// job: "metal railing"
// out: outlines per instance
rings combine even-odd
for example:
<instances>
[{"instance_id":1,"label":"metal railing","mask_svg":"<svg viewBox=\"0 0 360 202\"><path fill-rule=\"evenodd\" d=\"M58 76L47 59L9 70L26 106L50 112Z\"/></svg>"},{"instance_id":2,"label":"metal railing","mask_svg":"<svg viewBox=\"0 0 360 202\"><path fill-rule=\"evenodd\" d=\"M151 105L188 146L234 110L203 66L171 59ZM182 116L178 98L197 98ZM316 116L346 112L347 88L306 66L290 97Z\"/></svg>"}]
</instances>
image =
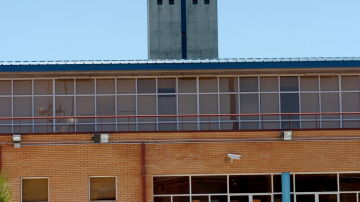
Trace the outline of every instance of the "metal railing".
<instances>
[{"instance_id":1,"label":"metal railing","mask_svg":"<svg viewBox=\"0 0 360 202\"><path fill-rule=\"evenodd\" d=\"M333 113L266 113L244 114L199 114L177 115L133 115L111 116L69 116L47 117L0 117L0 133L39 133L84 132L117 132L158 131L229 131L252 130L276 130L299 129L319 129L328 128L332 129L351 128L360 128L360 112L347 112L341 113L335 112Z\"/></svg>"}]
</instances>

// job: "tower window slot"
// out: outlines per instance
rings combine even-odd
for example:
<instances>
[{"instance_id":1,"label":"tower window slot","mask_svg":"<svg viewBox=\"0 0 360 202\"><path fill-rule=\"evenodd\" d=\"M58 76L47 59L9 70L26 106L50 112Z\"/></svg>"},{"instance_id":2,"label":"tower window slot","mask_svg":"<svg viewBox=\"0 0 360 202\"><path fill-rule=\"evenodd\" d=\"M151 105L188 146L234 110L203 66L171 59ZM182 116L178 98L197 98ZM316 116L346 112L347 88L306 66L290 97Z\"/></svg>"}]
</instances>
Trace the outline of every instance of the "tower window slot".
<instances>
[{"instance_id":1,"label":"tower window slot","mask_svg":"<svg viewBox=\"0 0 360 202\"><path fill-rule=\"evenodd\" d=\"M198 4L198 0L193 0L193 4L196 5Z\"/></svg>"},{"instance_id":2,"label":"tower window slot","mask_svg":"<svg viewBox=\"0 0 360 202\"><path fill-rule=\"evenodd\" d=\"M162 0L157 0L157 4L160 5L162 5L163 1L162 3Z\"/></svg>"},{"instance_id":3,"label":"tower window slot","mask_svg":"<svg viewBox=\"0 0 360 202\"><path fill-rule=\"evenodd\" d=\"M210 0L204 0L205 5L206 4L210 4Z\"/></svg>"},{"instance_id":4,"label":"tower window slot","mask_svg":"<svg viewBox=\"0 0 360 202\"><path fill-rule=\"evenodd\" d=\"M169 4L172 5L174 5L174 0L169 0Z\"/></svg>"}]
</instances>

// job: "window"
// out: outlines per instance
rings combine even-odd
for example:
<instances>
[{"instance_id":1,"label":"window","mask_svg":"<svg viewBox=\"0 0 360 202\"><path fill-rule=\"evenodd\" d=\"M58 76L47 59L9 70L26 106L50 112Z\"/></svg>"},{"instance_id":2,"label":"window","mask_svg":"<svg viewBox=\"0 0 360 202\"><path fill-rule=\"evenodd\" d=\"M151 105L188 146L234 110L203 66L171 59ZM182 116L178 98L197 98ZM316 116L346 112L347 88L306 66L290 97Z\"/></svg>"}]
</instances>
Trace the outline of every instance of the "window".
<instances>
[{"instance_id":1,"label":"window","mask_svg":"<svg viewBox=\"0 0 360 202\"><path fill-rule=\"evenodd\" d=\"M186 177L154 177L154 194L156 195L160 195L165 194L163 195L170 194L189 194L189 177L185 176Z\"/></svg>"},{"instance_id":2,"label":"window","mask_svg":"<svg viewBox=\"0 0 360 202\"><path fill-rule=\"evenodd\" d=\"M193 4L195 5L198 4L198 0L193 0Z\"/></svg>"},{"instance_id":3,"label":"window","mask_svg":"<svg viewBox=\"0 0 360 202\"><path fill-rule=\"evenodd\" d=\"M172 5L174 5L174 0L169 0L169 4Z\"/></svg>"},{"instance_id":4,"label":"window","mask_svg":"<svg viewBox=\"0 0 360 202\"><path fill-rule=\"evenodd\" d=\"M210 0L205 0L204 3L206 4L210 4Z\"/></svg>"},{"instance_id":5,"label":"window","mask_svg":"<svg viewBox=\"0 0 360 202\"><path fill-rule=\"evenodd\" d=\"M157 0L157 4L160 5L162 5L162 0Z\"/></svg>"},{"instance_id":6,"label":"window","mask_svg":"<svg viewBox=\"0 0 360 202\"><path fill-rule=\"evenodd\" d=\"M43 202L48 201L48 179L46 178L33 178L29 179L22 179L22 201L25 202Z\"/></svg>"},{"instance_id":7,"label":"window","mask_svg":"<svg viewBox=\"0 0 360 202\"><path fill-rule=\"evenodd\" d=\"M115 201L116 199L116 177L90 177L90 200L93 201Z\"/></svg>"}]
</instances>

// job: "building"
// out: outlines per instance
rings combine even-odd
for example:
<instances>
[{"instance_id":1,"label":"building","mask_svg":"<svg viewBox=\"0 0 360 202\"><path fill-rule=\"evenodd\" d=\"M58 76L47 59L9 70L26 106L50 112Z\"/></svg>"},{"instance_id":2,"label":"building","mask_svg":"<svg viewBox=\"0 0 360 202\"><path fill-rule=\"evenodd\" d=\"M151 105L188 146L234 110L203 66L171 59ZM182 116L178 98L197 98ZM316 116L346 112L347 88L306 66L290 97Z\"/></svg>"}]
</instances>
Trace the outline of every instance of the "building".
<instances>
[{"instance_id":1,"label":"building","mask_svg":"<svg viewBox=\"0 0 360 202\"><path fill-rule=\"evenodd\" d=\"M181 201L205 202L210 198L212 202L278 201L281 196L281 174L290 173L293 185L291 191L298 201L356 201L360 190L359 136L360 116L360 58L309 58L302 59L193 60L153 61L3 62L0 66L1 138L1 165L8 173L15 201L58 201L95 201L107 199L121 201Z\"/></svg>"},{"instance_id":2,"label":"building","mask_svg":"<svg viewBox=\"0 0 360 202\"><path fill-rule=\"evenodd\" d=\"M218 35L217 12L217 0L148 0L148 11L149 59L201 59L218 58Z\"/></svg>"},{"instance_id":3,"label":"building","mask_svg":"<svg viewBox=\"0 0 360 202\"><path fill-rule=\"evenodd\" d=\"M48 201L55 202L117 201L130 202L360 202L360 66L360 58L294 58L272 59L217 59L217 38L216 1L212 0L159 0L155 1L149 0L149 28L150 58L160 60L118 61L66 61L0 62L0 168L7 173L13 196L13 201L30 202Z\"/></svg>"}]
</instances>

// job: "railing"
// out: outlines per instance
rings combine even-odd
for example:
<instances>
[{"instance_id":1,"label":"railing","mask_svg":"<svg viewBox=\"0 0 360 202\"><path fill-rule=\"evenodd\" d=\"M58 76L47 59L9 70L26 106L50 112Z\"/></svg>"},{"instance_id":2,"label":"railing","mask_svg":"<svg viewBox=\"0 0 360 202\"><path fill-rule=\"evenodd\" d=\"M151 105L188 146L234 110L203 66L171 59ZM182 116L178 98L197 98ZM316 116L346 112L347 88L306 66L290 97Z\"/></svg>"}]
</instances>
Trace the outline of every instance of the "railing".
<instances>
[{"instance_id":1,"label":"railing","mask_svg":"<svg viewBox=\"0 0 360 202\"><path fill-rule=\"evenodd\" d=\"M350 128L360 128L360 112L348 112L344 113L266 113L244 114L203 114L197 115L193 114L189 115L136 115L114 116L76 116L42 117L4 117L0 118L0 133L50 133L73 132L123 132L128 131L132 132L139 131L228 131L251 130L270 130L303 129L316 129L329 128L333 129Z\"/></svg>"}]
</instances>

